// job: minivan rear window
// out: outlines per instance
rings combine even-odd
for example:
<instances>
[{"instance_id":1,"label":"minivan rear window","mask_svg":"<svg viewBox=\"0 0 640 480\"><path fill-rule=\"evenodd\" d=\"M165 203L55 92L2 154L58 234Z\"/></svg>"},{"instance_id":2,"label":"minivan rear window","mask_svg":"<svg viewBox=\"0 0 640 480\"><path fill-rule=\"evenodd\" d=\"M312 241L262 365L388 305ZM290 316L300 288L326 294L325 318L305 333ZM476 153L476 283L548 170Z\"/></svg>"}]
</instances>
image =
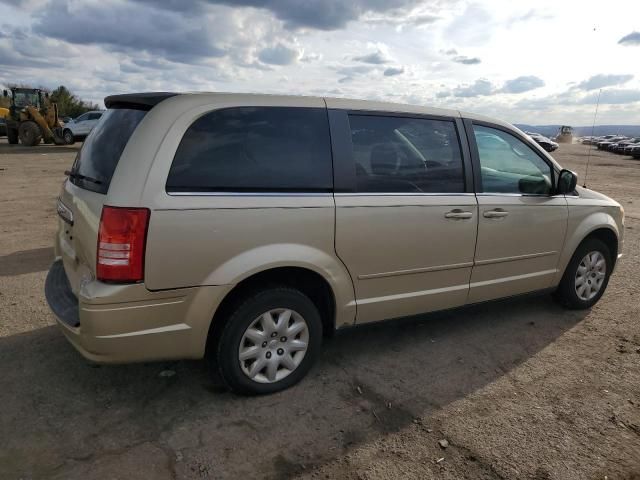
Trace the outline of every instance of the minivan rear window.
<instances>
[{"instance_id":1,"label":"minivan rear window","mask_svg":"<svg viewBox=\"0 0 640 480\"><path fill-rule=\"evenodd\" d=\"M121 155L132 134L145 115L147 111L135 109L109 109L102 116L99 122L87 137L75 160L70 176L70 181L81 188L104 194L107 193L112 177Z\"/></svg>"}]
</instances>

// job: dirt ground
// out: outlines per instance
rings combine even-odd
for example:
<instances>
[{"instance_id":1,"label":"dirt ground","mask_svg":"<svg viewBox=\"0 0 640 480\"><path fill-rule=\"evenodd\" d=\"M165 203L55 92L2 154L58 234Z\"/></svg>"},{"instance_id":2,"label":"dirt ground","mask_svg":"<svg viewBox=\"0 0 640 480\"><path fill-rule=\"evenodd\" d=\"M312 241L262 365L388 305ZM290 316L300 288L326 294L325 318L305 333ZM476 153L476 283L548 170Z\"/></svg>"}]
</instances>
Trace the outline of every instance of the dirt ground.
<instances>
[{"instance_id":1,"label":"dirt ground","mask_svg":"<svg viewBox=\"0 0 640 480\"><path fill-rule=\"evenodd\" d=\"M76 147L11 148L0 138L0 479L107 479L310 478L387 479L640 479L640 161L601 152L592 154L588 185L622 202L627 212L625 254L601 302L592 311L570 312L559 307L547 296L512 300L348 331L327 342L319 363L299 386L278 394L256 398L237 397L224 390L199 361L100 367L85 362L56 328L43 296L44 277L51 260L55 219L54 200L75 154ZM583 177L588 146L564 145L553 156Z\"/></svg>"}]
</instances>

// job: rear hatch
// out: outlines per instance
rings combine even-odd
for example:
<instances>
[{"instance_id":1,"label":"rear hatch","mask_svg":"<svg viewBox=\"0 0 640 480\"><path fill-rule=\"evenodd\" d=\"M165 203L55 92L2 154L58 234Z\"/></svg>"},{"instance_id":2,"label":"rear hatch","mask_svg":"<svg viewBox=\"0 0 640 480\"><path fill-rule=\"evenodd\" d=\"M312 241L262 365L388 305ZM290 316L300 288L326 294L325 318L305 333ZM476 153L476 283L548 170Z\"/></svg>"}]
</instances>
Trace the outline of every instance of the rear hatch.
<instances>
[{"instance_id":1,"label":"rear hatch","mask_svg":"<svg viewBox=\"0 0 640 480\"><path fill-rule=\"evenodd\" d=\"M56 241L57 253L62 257L66 273L73 291L77 297L82 283L96 278L96 259L98 231L102 211L112 178L125 147L134 131L146 114L147 110L132 108L110 108L102 116L99 122L86 139L76 158L64 184L58 201L59 227Z\"/></svg>"}]
</instances>

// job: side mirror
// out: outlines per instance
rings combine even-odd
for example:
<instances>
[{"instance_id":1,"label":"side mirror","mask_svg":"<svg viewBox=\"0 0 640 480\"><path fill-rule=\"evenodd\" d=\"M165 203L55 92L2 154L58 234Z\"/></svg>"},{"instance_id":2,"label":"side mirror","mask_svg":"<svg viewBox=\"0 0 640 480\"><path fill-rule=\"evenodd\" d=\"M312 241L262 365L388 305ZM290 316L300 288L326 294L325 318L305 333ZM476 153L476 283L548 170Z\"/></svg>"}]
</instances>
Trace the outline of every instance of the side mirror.
<instances>
[{"instance_id":1,"label":"side mirror","mask_svg":"<svg viewBox=\"0 0 640 480\"><path fill-rule=\"evenodd\" d=\"M573 172L569 170L564 169L559 173L556 190L558 194L566 195L571 193L575 190L577 183L577 175Z\"/></svg>"},{"instance_id":2,"label":"side mirror","mask_svg":"<svg viewBox=\"0 0 640 480\"><path fill-rule=\"evenodd\" d=\"M5 88L3 91L3 95L4 97L8 97L8 92Z\"/></svg>"}]
</instances>

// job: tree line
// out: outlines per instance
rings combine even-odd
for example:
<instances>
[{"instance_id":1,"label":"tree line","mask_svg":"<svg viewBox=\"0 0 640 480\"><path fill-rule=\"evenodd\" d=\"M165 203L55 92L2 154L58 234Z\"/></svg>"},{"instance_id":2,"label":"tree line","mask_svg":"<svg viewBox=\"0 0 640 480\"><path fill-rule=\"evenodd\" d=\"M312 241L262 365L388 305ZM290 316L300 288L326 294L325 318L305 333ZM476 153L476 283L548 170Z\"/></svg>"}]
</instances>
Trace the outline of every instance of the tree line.
<instances>
[{"instance_id":1,"label":"tree line","mask_svg":"<svg viewBox=\"0 0 640 480\"><path fill-rule=\"evenodd\" d=\"M51 91L45 88L39 87L44 92L48 92L50 96L50 100L58 105L59 117L70 117L74 118L90 110L99 110L99 105L79 98L68 90L65 86L62 85ZM8 108L10 104L10 99L2 96L0 99L0 107ZM10 88L33 88L32 86L14 84L7 87Z\"/></svg>"}]
</instances>

